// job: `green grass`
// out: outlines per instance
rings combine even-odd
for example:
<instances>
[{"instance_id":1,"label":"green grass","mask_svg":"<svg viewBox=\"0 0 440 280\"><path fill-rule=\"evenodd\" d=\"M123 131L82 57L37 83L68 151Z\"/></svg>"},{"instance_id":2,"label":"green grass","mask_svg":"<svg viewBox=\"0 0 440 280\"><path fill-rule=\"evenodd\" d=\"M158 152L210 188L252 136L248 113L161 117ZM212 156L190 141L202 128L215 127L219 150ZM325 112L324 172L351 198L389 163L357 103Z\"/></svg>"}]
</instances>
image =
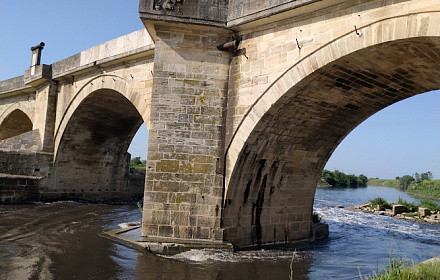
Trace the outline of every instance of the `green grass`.
<instances>
[{"instance_id":1,"label":"green grass","mask_svg":"<svg viewBox=\"0 0 440 280\"><path fill-rule=\"evenodd\" d=\"M440 205L435 202L428 200L422 200L421 203L420 207L428 208L431 212L435 212L440 210Z\"/></svg>"},{"instance_id":2,"label":"green grass","mask_svg":"<svg viewBox=\"0 0 440 280\"><path fill-rule=\"evenodd\" d=\"M415 265L417 266L409 266L400 260L393 260L388 267L382 271L379 275L375 275L372 277L362 277L361 275L361 280L440 280L440 262L435 262L420 264Z\"/></svg>"},{"instance_id":3,"label":"green grass","mask_svg":"<svg viewBox=\"0 0 440 280\"><path fill-rule=\"evenodd\" d=\"M419 207L419 206L413 203L408 202L399 197L398 202L398 204L405 206L406 210L406 212L417 212Z\"/></svg>"},{"instance_id":4,"label":"green grass","mask_svg":"<svg viewBox=\"0 0 440 280\"><path fill-rule=\"evenodd\" d=\"M417 183L412 183L407 190L407 193L421 198L425 198L437 200L440 200L440 180L424 180L423 182ZM381 186L390 187L398 189L401 189L399 180L392 179L388 179L368 178L368 185L375 186Z\"/></svg>"},{"instance_id":5,"label":"green grass","mask_svg":"<svg viewBox=\"0 0 440 280\"><path fill-rule=\"evenodd\" d=\"M440 200L440 180L426 180L416 185L412 185L408 188L407 193L410 194L420 197L425 198Z\"/></svg>"},{"instance_id":6,"label":"green grass","mask_svg":"<svg viewBox=\"0 0 440 280\"><path fill-rule=\"evenodd\" d=\"M369 177L367 184L373 186L383 186L395 188L400 189L400 184L399 180L386 179L370 178Z\"/></svg>"},{"instance_id":7,"label":"green grass","mask_svg":"<svg viewBox=\"0 0 440 280\"><path fill-rule=\"evenodd\" d=\"M374 207L380 206L384 208L391 208L391 207L388 202L384 199L380 197L376 197L378 198L375 198L371 200L370 199L371 207L376 208Z\"/></svg>"},{"instance_id":8,"label":"green grass","mask_svg":"<svg viewBox=\"0 0 440 280\"><path fill-rule=\"evenodd\" d=\"M419 217L420 215L420 213L418 212L413 212L409 213L404 213L402 214L406 217Z\"/></svg>"}]
</instances>

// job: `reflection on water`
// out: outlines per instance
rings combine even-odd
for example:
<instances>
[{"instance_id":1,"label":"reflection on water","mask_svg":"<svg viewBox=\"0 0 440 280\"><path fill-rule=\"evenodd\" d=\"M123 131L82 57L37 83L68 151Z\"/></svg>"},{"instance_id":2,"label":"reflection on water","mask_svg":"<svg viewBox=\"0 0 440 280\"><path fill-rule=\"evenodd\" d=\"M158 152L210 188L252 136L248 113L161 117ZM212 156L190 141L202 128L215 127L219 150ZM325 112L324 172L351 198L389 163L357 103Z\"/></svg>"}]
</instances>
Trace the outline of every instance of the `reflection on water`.
<instances>
[{"instance_id":1,"label":"reflection on water","mask_svg":"<svg viewBox=\"0 0 440 280\"><path fill-rule=\"evenodd\" d=\"M136 205L85 204L70 202L57 202L59 203L28 205L0 205L0 279L205 279L289 279L290 271L289 267L293 251L267 250L240 252L234 253L216 250L194 250L173 256L158 256L119 245L103 236L101 232L124 226L128 222L140 222L141 214ZM294 279L359 279L359 271L364 275L369 274L379 266L386 265L390 249L417 262L440 254L440 225L419 224L386 217L332 208L341 204L345 206L362 204L377 194L391 201L398 200L388 196L404 196L396 190L378 187L369 187L362 189L336 190L317 190L315 201L315 209L330 226L330 239L305 247L297 248L293 265Z\"/></svg>"}]
</instances>

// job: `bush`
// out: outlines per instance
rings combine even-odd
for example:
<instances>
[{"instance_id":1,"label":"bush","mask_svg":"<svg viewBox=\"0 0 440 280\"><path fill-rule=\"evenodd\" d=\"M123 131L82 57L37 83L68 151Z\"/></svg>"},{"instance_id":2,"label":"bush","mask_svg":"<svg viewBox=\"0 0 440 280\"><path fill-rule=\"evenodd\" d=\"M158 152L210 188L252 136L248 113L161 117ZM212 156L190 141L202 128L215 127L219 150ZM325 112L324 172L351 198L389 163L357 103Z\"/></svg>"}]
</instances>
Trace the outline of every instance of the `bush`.
<instances>
[{"instance_id":1,"label":"bush","mask_svg":"<svg viewBox=\"0 0 440 280\"><path fill-rule=\"evenodd\" d=\"M374 208L378 206L385 208L391 208L391 207L388 202L384 199L380 197L376 197L378 198L375 198L371 200L370 199L371 207L375 207Z\"/></svg>"},{"instance_id":2,"label":"bush","mask_svg":"<svg viewBox=\"0 0 440 280\"><path fill-rule=\"evenodd\" d=\"M407 190L407 193L415 195L420 197L432 199L440 200L440 180L435 180L427 181L429 180L425 180L420 183L412 186Z\"/></svg>"},{"instance_id":3,"label":"bush","mask_svg":"<svg viewBox=\"0 0 440 280\"><path fill-rule=\"evenodd\" d=\"M419 206L413 203L408 202L399 197L398 204L405 206L406 210L406 212L417 212Z\"/></svg>"},{"instance_id":4,"label":"bush","mask_svg":"<svg viewBox=\"0 0 440 280\"><path fill-rule=\"evenodd\" d=\"M436 203L432 201L428 200L422 200L421 203L421 207L427 208L433 212L438 211L440 210L440 206Z\"/></svg>"},{"instance_id":5,"label":"bush","mask_svg":"<svg viewBox=\"0 0 440 280\"><path fill-rule=\"evenodd\" d=\"M321 222L321 218L318 213L314 212L312 214L312 221L313 223L317 223Z\"/></svg>"}]
</instances>

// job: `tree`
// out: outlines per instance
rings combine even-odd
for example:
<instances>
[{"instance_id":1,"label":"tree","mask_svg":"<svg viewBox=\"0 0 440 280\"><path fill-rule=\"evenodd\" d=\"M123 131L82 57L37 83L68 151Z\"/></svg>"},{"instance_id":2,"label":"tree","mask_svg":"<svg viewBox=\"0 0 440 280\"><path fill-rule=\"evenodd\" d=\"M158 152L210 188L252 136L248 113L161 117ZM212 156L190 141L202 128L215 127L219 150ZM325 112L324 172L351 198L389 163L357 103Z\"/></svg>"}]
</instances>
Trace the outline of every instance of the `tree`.
<instances>
[{"instance_id":1,"label":"tree","mask_svg":"<svg viewBox=\"0 0 440 280\"><path fill-rule=\"evenodd\" d=\"M335 182L337 187L347 187L346 175L343 173L337 170L334 171L334 176Z\"/></svg>"},{"instance_id":2,"label":"tree","mask_svg":"<svg viewBox=\"0 0 440 280\"><path fill-rule=\"evenodd\" d=\"M415 181L414 177L413 177L409 175L405 175L401 177L399 181L401 182L399 182L400 184L400 188L405 190L408 189L408 188L412 181L413 182Z\"/></svg>"},{"instance_id":3,"label":"tree","mask_svg":"<svg viewBox=\"0 0 440 280\"><path fill-rule=\"evenodd\" d=\"M324 169L322 172L322 176L328 184L332 185L333 187L335 183L333 172Z\"/></svg>"},{"instance_id":4,"label":"tree","mask_svg":"<svg viewBox=\"0 0 440 280\"><path fill-rule=\"evenodd\" d=\"M359 181L358 186L361 187L366 187L367 185L368 179L365 175L361 174L360 176L359 174L358 181Z\"/></svg>"},{"instance_id":5,"label":"tree","mask_svg":"<svg viewBox=\"0 0 440 280\"><path fill-rule=\"evenodd\" d=\"M141 162L140 157L136 157L130 161L130 165L134 166L141 165L142 165L142 160Z\"/></svg>"},{"instance_id":6,"label":"tree","mask_svg":"<svg viewBox=\"0 0 440 280\"><path fill-rule=\"evenodd\" d=\"M358 180L357 176L356 176L352 174L348 175L346 175L345 179L347 186L353 188L358 187Z\"/></svg>"},{"instance_id":7,"label":"tree","mask_svg":"<svg viewBox=\"0 0 440 280\"><path fill-rule=\"evenodd\" d=\"M414 175L414 176L416 183L420 183L422 180L420 178L419 172L418 174L417 171Z\"/></svg>"},{"instance_id":8,"label":"tree","mask_svg":"<svg viewBox=\"0 0 440 280\"><path fill-rule=\"evenodd\" d=\"M427 181L432 180L433 176L431 172L429 170L428 172L422 173L421 172L420 177L421 181L427 180L429 180Z\"/></svg>"},{"instance_id":9,"label":"tree","mask_svg":"<svg viewBox=\"0 0 440 280\"><path fill-rule=\"evenodd\" d=\"M332 172L328 170L323 170L322 173L322 178L329 184L334 187L349 187L353 188L360 187L365 187L367 186L368 178L364 175L357 176L352 174L348 175L336 170Z\"/></svg>"}]
</instances>

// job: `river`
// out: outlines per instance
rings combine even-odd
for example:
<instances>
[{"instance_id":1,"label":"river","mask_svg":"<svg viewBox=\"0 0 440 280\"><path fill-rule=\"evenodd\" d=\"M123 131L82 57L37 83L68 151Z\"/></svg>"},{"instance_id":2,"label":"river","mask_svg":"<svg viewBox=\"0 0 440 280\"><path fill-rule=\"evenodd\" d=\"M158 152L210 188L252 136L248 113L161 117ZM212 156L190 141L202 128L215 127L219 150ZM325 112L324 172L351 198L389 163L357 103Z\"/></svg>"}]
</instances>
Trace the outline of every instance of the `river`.
<instances>
[{"instance_id":1,"label":"river","mask_svg":"<svg viewBox=\"0 0 440 280\"><path fill-rule=\"evenodd\" d=\"M370 186L366 188L354 189L318 189L315 198L315 210L330 227L330 238L311 245L297 247L295 252L291 250L258 250L233 253L215 250L194 250L169 257L153 255L120 245L104 237L102 232L126 226L127 222L141 221L141 213L135 205L86 204L73 202L39 203L31 205L0 205L0 279L181 279L228 279L288 279L291 272L289 267L293 256L293 279L360 279L360 275L369 275L387 265L390 252L395 257L402 256L417 262L440 255L440 225L423 224L360 212L351 212L345 209L334 208L335 205L349 206L362 204L379 195L390 201L397 201L399 195L408 201L419 202L402 192L391 188Z\"/></svg>"}]
</instances>

